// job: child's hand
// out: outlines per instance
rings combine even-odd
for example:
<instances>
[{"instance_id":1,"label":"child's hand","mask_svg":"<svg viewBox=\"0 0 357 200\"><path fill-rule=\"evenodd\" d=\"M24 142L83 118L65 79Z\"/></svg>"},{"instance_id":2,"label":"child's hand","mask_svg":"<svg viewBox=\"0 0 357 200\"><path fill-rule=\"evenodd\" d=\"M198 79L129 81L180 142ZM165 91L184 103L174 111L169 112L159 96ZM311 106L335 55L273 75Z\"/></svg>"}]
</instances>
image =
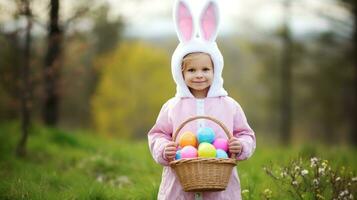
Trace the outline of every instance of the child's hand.
<instances>
[{"instance_id":1,"label":"child's hand","mask_svg":"<svg viewBox=\"0 0 357 200\"><path fill-rule=\"evenodd\" d=\"M232 153L239 155L240 154L242 150L242 146L238 139L236 137L232 137L229 141L229 152Z\"/></svg>"},{"instance_id":2,"label":"child's hand","mask_svg":"<svg viewBox=\"0 0 357 200\"><path fill-rule=\"evenodd\" d=\"M178 143L173 142L169 142L165 147L164 151L164 155L167 159L172 160L174 159L176 155L176 151L178 144Z\"/></svg>"}]
</instances>

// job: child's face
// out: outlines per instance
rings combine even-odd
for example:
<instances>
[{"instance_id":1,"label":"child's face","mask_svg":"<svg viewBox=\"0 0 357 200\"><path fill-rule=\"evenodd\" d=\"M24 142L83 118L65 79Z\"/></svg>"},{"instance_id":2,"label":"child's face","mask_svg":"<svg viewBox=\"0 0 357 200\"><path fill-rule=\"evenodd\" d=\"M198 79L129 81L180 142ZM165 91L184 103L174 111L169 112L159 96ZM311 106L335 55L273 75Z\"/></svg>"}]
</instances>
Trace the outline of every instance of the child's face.
<instances>
[{"instance_id":1,"label":"child's face","mask_svg":"<svg viewBox=\"0 0 357 200\"><path fill-rule=\"evenodd\" d=\"M190 89L192 94L196 97L206 97L201 95L203 94L207 95L209 88L212 83L213 79L213 68L211 59L209 55L205 54L201 54L198 56L196 56L182 64L184 68L183 73L183 77L186 84Z\"/></svg>"}]
</instances>

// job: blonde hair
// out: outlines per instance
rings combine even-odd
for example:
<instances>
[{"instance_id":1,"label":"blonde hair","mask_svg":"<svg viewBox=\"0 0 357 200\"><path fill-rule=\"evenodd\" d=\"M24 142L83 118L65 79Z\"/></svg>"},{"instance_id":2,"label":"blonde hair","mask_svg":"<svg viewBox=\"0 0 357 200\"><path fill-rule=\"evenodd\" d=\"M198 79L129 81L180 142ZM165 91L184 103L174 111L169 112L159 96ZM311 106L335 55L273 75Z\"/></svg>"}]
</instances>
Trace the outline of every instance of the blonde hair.
<instances>
[{"instance_id":1,"label":"blonde hair","mask_svg":"<svg viewBox=\"0 0 357 200\"><path fill-rule=\"evenodd\" d=\"M186 63L188 63L190 61L195 59L200 56L204 55L208 55L210 58L212 65L213 66L214 66L213 63L211 56L207 53L201 52L195 52L187 54L183 57L181 66L181 70L184 71L186 67Z\"/></svg>"}]
</instances>

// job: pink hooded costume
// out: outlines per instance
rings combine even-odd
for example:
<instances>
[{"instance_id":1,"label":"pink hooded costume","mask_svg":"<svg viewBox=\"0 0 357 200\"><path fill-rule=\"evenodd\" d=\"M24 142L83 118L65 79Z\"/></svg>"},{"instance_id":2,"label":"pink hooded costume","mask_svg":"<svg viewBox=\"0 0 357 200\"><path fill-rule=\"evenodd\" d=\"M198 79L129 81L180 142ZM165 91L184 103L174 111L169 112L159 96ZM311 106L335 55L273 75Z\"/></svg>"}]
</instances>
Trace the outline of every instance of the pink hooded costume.
<instances>
[{"instance_id":1,"label":"pink hooded costume","mask_svg":"<svg viewBox=\"0 0 357 200\"><path fill-rule=\"evenodd\" d=\"M219 22L218 8L215 0L190 1L188 0L176 0L174 14L174 20L177 32L180 42L173 55L171 65L173 78L177 85L176 91L176 95L165 103L162 108L155 124L148 134L149 147L154 160L158 163L164 166L162 175L162 179L158 195L158 199L183 199L188 200L197 198L211 200L223 199L227 200L231 199L237 200L241 199L241 192L240 183L236 167L234 168L226 190L218 192L206 192L200 193L184 192L178 178L173 170L169 165L169 160L164 157L164 149L166 144L172 140L172 134L184 120L190 117L198 115L205 115L214 117L225 124L228 129L242 144L242 151L240 155L237 155L237 160L244 160L250 157L254 152L256 145L255 136L253 131L250 127L243 111L239 104L233 99L229 97L223 87L223 79L221 76L223 68L223 58L219 50L215 41L217 33ZM213 81L206 98L202 99L196 99L191 93L185 83L182 74L181 67L183 56L193 52L204 52L210 54L214 67L214 76ZM198 128L204 126L211 127L215 132L217 138L227 138L221 127L213 122L200 119L189 123L181 130L177 138L179 138L181 133L188 131L197 132ZM190 12L194 10L199 12Z\"/></svg>"}]
</instances>

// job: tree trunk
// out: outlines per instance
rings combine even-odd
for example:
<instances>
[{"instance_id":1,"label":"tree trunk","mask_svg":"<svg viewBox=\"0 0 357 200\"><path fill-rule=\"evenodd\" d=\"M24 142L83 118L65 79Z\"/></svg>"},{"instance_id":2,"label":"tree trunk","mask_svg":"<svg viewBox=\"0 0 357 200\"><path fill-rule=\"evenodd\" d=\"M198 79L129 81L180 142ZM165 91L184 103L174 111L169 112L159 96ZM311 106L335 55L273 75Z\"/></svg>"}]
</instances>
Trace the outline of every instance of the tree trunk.
<instances>
[{"instance_id":1,"label":"tree trunk","mask_svg":"<svg viewBox=\"0 0 357 200\"><path fill-rule=\"evenodd\" d=\"M281 123L280 137L283 144L289 144L291 139L291 134L292 108L291 104L292 94L292 86L291 82L292 76L291 68L292 62L292 42L291 33L289 28L290 8L290 0L286 0L284 3L285 9L285 19L282 36L283 45L281 65Z\"/></svg>"},{"instance_id":2,"label":"tree trunk","mask_svg":"<svg viewBox=\"0 0 357 200\"><path fill-rule=\"evenodd\" d=\"M352 57L354 60L355 73L354 76L354 83L355 91L354 89L353 114L353 118L352 125L353 127L351 132L350 141L352 144L353 145L357 146L357 55L356 57L357 53L357 1L353 1L352 6L352 12L354 20L353 44L354 48L353 50Z\"/></svg>"},{"instance_id":3,"label":"tree trunk","mask_svg":"<svg viewBox=\"0 0 357 200\"><path fill-rule=\"evenodd\" d=\"M43 114L43 119L46 125L52 126L56 125L58 120L58 116L59 98L60 98L59 91L59 86L58 84L60 76L60 61L61 51L62 37L62 33L61 29L59 25L59 0L51 0L50 7L50 17L48 33L48 46L47 53L45 58L44 75L44 86L45 92Z\"/></svg>"},{"instance_id":4,"label":"tree trunk","mask_svg":"<svg viewBox=\"0 0 357 200\"><path fill-rule=\"evenodd\" d=\"M30 56L31 34L31 29L32 25L31 18L31 12L29 2L29 0L22 0L22 4L24 5L24 10L22 11L26 17L27 21L24 49L24 55L21 72L21 79L22 81L21 88L21 133L22 131L21 137L17 146L16 152L17 156L22 157L26 155L26 146L28 135L30 123L31 115L31 84L29 76L30 76Z\"/></svg>"}]
</instances>

